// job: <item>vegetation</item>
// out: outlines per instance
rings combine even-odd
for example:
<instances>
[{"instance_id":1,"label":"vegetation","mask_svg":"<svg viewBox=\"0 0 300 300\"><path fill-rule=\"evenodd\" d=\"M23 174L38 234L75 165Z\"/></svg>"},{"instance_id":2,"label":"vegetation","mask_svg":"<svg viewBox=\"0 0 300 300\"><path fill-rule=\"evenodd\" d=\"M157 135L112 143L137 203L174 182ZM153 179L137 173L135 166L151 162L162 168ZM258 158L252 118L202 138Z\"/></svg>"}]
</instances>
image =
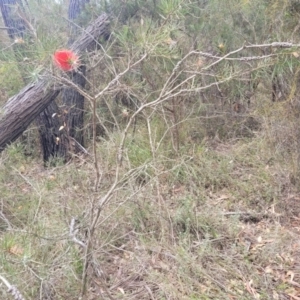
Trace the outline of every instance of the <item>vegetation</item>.
<instances>
[{"instance_id":1,"label":"vegetation","mask_svg":"<svg viewBox=\"0 0 300 300\"><path fill-rule=\"evenodd\" d=\"M299 176L299 79L300 33L298 0L243 0L211 1L163 0L91 1L78 21L82 28L105 11L110 14L112 32L108 40L98 41L98 47L80 57L87 67L87 88L78 91L86 96L84 133L87 153L73 153L70 161L65 164L56 157L44 166L38 143L38 129L33 125L24 132L24 136L0 153L0 184L1 200L0 223L0 280L15 286L25 299L231 299L300 299L299 250L300 181ZM22 42L23 50L18 58L9 40L0 39L0 106L22 88L20 69L35 81L47 69L58 82L67 84L65 73L52 66L52 55L57 49L66 47L68 27L65 3L31 0L30 4L32 35ZM14 297L1 285L0 298L9 299Z\"/></svg>"}]
</instances>

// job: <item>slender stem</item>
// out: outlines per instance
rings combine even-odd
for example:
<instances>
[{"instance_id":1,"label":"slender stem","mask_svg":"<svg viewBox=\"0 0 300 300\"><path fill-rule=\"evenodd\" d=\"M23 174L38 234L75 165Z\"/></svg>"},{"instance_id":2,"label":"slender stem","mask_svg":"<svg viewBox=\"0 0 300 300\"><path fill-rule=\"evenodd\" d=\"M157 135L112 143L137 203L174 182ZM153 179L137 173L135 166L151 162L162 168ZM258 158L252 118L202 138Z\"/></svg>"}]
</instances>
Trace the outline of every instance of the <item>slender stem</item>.
<instances>
[{"instance_id":1,"label":"slender stem","mask_svg":"<svg viewBox=\"0 0 300 300\"><path fill-rule=\"evenodd\" d=\"M100 174L98 164L97 152L96 133L97 116L96 109L96 98L94 98L92 102L93 110L92 122L93 124L93 147L94 161L94 165L96 174L96 178L95 183L94 190L97 191L100 180Z\"/></svg>"}]
</instances>

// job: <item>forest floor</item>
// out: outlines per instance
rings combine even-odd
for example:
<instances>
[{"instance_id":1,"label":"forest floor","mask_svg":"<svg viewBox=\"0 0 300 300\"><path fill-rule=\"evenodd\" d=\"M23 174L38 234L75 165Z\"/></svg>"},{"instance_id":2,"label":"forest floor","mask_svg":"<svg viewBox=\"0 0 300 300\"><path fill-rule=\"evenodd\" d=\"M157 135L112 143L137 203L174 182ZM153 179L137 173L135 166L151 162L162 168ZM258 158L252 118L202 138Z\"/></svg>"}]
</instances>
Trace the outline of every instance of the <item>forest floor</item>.
<instances>
[{"instance_id":1,"label":"forest floor","mask_svg":"<svg viewBox=\"0 0 300 300\"><path fill-rule=\"evenodd\" d=\"M1 214L0 219L0 273L23 294L25 299L80 299L86 274L87 289L82 299L200 299L300 299L300 195L297 174L292 165L266 143L266 135L259 131L254 137L246 139L221 141L217 139L206 139L198 144L190 143L183 148L180 155L169 156L162 152L152 159L143 144L133 143L128 146L128 165L121 170L121 181L110 200L101 210L93 238L89 240L90 254L77 240L85 244L98 202L114 183L114 157L116 150L112 141L101 141L98 146L98 158L102 177L98 190L94 191L95 175L94 162L91 157L77 156L68 163L45 168L38 157L26 155L26 147L17 142L2 153L0 159ZM11 299L6 290L3 285L0 291L0 299Z\"/></svg>"}]
</instances>

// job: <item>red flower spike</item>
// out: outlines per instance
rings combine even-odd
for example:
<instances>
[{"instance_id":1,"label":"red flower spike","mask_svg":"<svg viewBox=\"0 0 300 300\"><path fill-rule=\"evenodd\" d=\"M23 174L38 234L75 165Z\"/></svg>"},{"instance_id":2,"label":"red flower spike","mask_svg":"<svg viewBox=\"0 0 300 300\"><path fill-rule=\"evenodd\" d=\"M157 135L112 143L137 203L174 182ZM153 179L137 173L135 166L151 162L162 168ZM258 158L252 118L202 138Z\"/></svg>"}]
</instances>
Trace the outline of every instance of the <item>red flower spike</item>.
<instances>
[{"instance_id":1,"label":"red flower spike","mask_svg":"<svg viewBox=\"0 0 300 300\"><path fill-rule=\"evenodd\" d=\"M64 49L62 50L58 50L54 53L53 60L56 66L62 70L65 71L69 71L74 70L78 67L79 63L79 58L75 53L70 50L66 50Z\"/></svg>"}]
</instances>

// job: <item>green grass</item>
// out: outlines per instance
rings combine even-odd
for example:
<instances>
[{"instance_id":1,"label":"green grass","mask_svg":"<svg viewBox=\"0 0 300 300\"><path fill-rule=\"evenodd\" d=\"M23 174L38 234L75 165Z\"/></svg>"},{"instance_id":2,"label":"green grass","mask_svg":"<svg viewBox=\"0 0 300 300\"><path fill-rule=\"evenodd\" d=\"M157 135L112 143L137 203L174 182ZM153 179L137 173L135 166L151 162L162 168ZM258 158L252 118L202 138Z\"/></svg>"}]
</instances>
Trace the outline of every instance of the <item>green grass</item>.
<instances>
[{"instance_id":1,"label":"green grass","mask_svg":"<svg viewBox=\"0 0 300 300\"><path fill-rule=\"evenodd\" d=\"M175 64L192 49L222 55L241 46L241 41L253 42L267 31L268 43L273 33L263 27L272 19L260 5L254 15L248 2L238 4L234 1L224 9L220 8L219 1L211 1L205 6L193 7L183 1L166 1L160 5L161 17L149 1L140 7L141 1L129 1L133 11L127 11L113 3L121 14L131 15L129 22L112 24L114 32L107 45L102 43L107 55L103 57L102 49L93 51L85 62L89 68L87 93L98 93L114 78L148 50L148 58L118 79L118 84L110 86L101 99L97 99L97 114L107 129L106 135L97 136L96 146L92 144L91 115L90 106L86 104L86 146L90 155L76 155L66 164L57 158L44 165L38 145L38 134L35 128L27 129L24 136L5 149L0 155L0 274L19 289L26 299L83 299L181 300L286 299L299 296L296 285L289 279L299 282L298 266L299 246L299 120L296 100L270 103L271 84L270 69L281 63L282 74L292 74L297 61L286 53L286 61L261 61L256 65L250 60L243 64L225 60L202 72L213 59L191 55L170 75ZM42 22L38 27L38 47L33 42L29 65L25 66L28 78L35 79L41 65L46 68L52 52L60 45L65 45L66 35L65 26L62 21L52 26L46 38L47 24ZM187 92L146 108L138 115L126 134L122 162L118 163L116 159L127 122L139 106L158 98L166 81L165 97L182 89L189 90L219 81L231 75L233 80L206 90ZM1 57L0 82L3 102L23 86L15 59ZM245 115L233 111L234 100L246 104L244 94L249 88L247 75L259 77L261 81ZM95 189L95 159L97 159L100 176L99 186ZM0 299L12 298L2 285L0 292ZM49 11L46 1L44 6L35 7L36 13L43 14L42 8ZM127 107L125 102L131 99L137 104ZM106 196L110 196L104 206L100 204ZM86 294L80 298L86 280ZM277 29L277 19L269 25ZM286 16L280 14L280 19L284 24ZM59 14L59 6L55 7L54 15ZM215 22L218 18L225 19L225 23ZM188 75L194 78L183 83ZM273 51L280 56L281 48ZM261 55L251 51L251 56ZM192 24L195 18L200 24ZM97 152L94 158L93 145ZM220 49L222 43L227 47Z\"/></svg>"},{"instance_id":2,"label":"green grass","mask_svg":"<svg viewBox=\"0 0 300 300\"><path fill-rule=\"evenodd\" d=\"M71 218L78 219L76 238L86 243L90 227L100 199L108 192L114 181L117 168L115 161L119 137L117 132L113 138L99 141L97 147L101 178L99 189L94 191L95 173L93 161L90 157L75 159L66 165L58 164L44 167L40 158L27 157L19 144L11 146L2 153L0 172L2 213L6 219L0 218L1 274L19 289L26 299L78 299L81 292L85 260L91 257L88 273L86 297L93 299L107 298L106 287L113 299L221 299L262 299L273 299L297 292L288 280L287 271L297 272L292 259L297 259L296 245L300 235L287 225L292 221L283 204L287 196L296 195L300 190L287 179L295 172L295 164L289 159L289 165L285 164L280 153L272 153L273 165L269 164L270 156L267 148L272 146L260 135L239 141L227 140L211 145L209 139L196 146L186 137L180 136L186 144L177 151L172 151L170 136L165 137L164 145L153 155L149 146L149 137L143 132L137 132L132 142L125 144L125 158L120 168L120 182L110 200L101 210L90 245L91 256L87 256L84 249L69 236ZM6 290L1 289L0 298L9 299Z\"/></svg>"},{"instance_id":3,"label":"green grass","mask_svg":"<svg viewBox=\"0 0 300 300\"><path fill-rule=\"evenodd\" d=\"M156 299L252 299L256 293L263 299L270 299L272 293L287 294L291 286L279 279L279 275L293 269L293 246L296 236L289 229L279 223L278 215L272 211L272 205L276 209L284 194L277 184L276 172L278 164L268 167L268 154L266 142L259 136L232 144L221 143L214 150L209 143L180 150L193 155L167 156L164 148L153 157L149 148L148 137L144 135L135 135L135 142L127 145L127 160L120 172L125 175L129 166L133 171L103 209L92 241L93 265L90 270L88 284L92 286L97 277L97 267L105 272L105 283L114 298L126 299L130 295L136 299L148 299L151 294ZM3 214L8 220L1 222L2 232L0 236L1 258L1 273L17 286L27 298L32 299L40 293L52 293L54 299L75 299L80 293L85 258L84 249L70 238L69 234L71 218L78 218L76 237L84 242L91 222L94 202L107 192L114 179L113 162L114 139L98 145L102 170L103 181L97 194L93 190L93 179L95 175L92 161L87 159L79 166L75 160L68 164L45 168L35 159L22 154L24 150L20 144L16 144L3 151L0 171ZM253 223L243 218L243 213L266 215ZM138 182L141 172L146 173L147 180ZM149 288L141 289L141 279ZM247 284L253 288L247 290ZM267 273L263 270L274 270Z\"/></svg>"}]
</instances>

